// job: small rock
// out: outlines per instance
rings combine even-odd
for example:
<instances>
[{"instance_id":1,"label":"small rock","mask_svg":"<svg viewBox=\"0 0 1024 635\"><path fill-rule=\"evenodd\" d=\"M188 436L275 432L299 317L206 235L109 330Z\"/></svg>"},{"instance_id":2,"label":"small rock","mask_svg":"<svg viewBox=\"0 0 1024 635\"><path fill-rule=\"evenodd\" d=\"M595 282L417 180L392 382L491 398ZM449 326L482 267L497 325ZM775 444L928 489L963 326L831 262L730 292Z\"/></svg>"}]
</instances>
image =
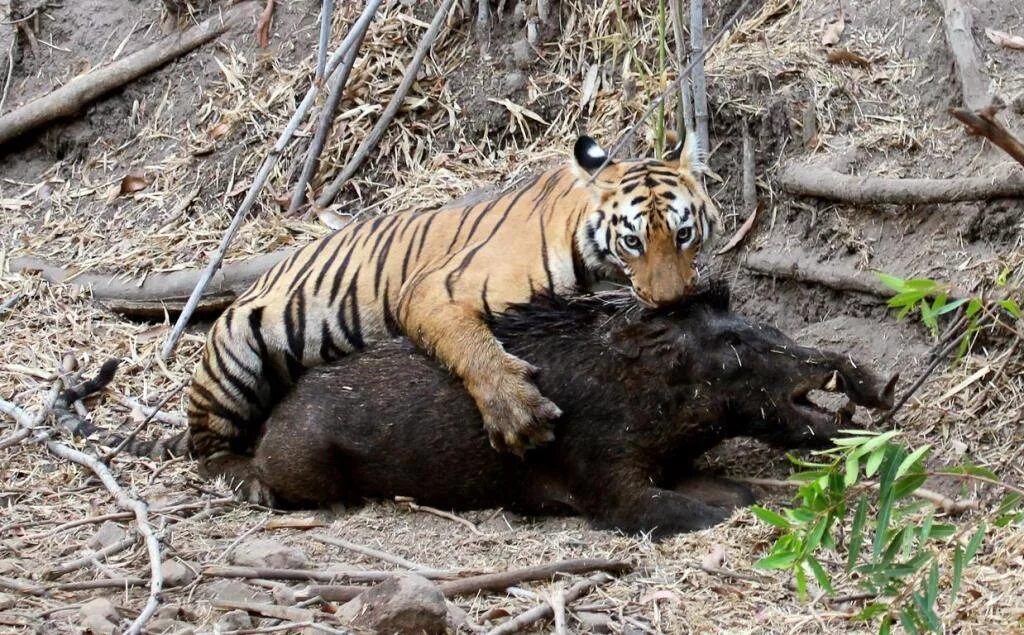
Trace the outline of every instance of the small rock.
<instances>
[{"instance_id":1,"label":"small rock","mask_svg":"<svg viewBox=\"0 0 1024 635\"><path fill-rule=\"evenodd\" d=\"M118 524L111 521L105 521L87 543L88 548L96 550L112 545L123 540L126 536L126 531Z\"/></svg>"},{"instance_id":2,"label":"small rock","mask_svg":"<svg viewBox=\"0 0 1024 635\"><path fill-rule=\"evenodd\" d=\"M510 95L522 89L526 86L526 78L522 73L516 72L510 72L503 78L503 89L506 94Z\"/></svg>"},{"instance_id":3,"label":"small rock","mask_svg":"<svg viewBox=\"0 0 1024 635\"><path fill-rule=\"evenodd\" d=\"M445 633L447 625L447 609L443 595L438 586L420 576L412 575L403 575L378 584L339 608L339 616L358 628L365 628L373 632L404 633Z\"/></svg>"},{"instance_id":4,"label":"small rock","mask_svg":"<svg viewBox=\"0 0 1024 635\"><path fill-rule=\"evenodd\" d=\"M305 568L309 562L302 551L294 547L288 546L273 540L255 540L239 545L231 555L231 561L238 566L282 568Z\"/></svg>"},{"instance_id":5,"label":"small rock","mask_svg":"<svg viewBox=\"0 0 1024 635\"><path fill-rule=\"evenodd\" d=\"M607 615L602 613L582 611L576 611L574 614L583 627L580 631L603 634L612 632L612 619Z\"/></svg>"},{"instance_id":6,"label":"small rock","mask_svg":"<svg viewBox=\"0 0 1024 635\"><path fill-rule=\"evenodd\" d=\"M79 615L84 620L91 616L95 616L107 621L116 623L119 619L118 613L116 608L110 600L102 597L98 597L82 605L79 609Z\"/></svg>"},{"instance_id":7,"label":"small rock","mask_svg":"<svg viewBox=\"0 0 1024 635\"><path fill-rule=\"evenodd\" d=\"M529 43L526 39L521 39L515 41L512 45L513 58L517 66L522 67L528 67L535 61L536 55Z\"/></svg>"},{"instance_id":8,"label":"small rock","mask_svg":"<svg viewBox=\"0 0 1024 635\"><path fill-rule=\"evenodd\" d=\"M146 628L146 632L155 634L166 635L195 635L195 628L189 623L171 619L157 619L149 622Z\"/></svg>"},{"instance_id":9,"label":"small rock","mask_svg":"<svg viewBox=\"0 0 1024 635\"><path fill-rule=\"evenodd\" d=\"M90 615L81 619L79 624L82 633L90 635L115 635L118 631L118 626L114 623L107 620L101 616L97 615Z\"/></svg>"},{"instance_id":10,"label":"small rock","mask_svg":"<svg viewBox=\"0 0 1024 635\"><path fill-rule=\"evenodd\" d=\"M220 631L230 631L247 629L252 628L253 624L250 616L246 611L240 610L233 610L224 614L218 619L217 624Z\"/></svg>"},{"instance_id":11,"label":"small rock","mask_svg":"<svg viewBox=\"0 0 1024 635\"><path fill-rule=\"evenodd\" d=\"M206 595L220 601L239 602L250 601L263 603L272 601L270 594L255 589L239 581L230 579L221 579L210 584L206 589Z\"/></svg>"},{"instance_id":12,"label":"small rock","mask_svg":"<svg viewBox=\"0 0 1024 635\"><path fill-rule=\"evenodd\" d=\"M296 598L294 590L287 586L282 584L275 587L272 592L274 600L277 604L290 606L296 603Z\"/></svg>"},{"instance_id":13,"label":"small rock","mask_svg":"<svg viewBox=\"0 0 1024 635\"><path fill-rule=\"evenodd\" d=\"M163 562L161 568L165 584L168 588L186 585L194 580L196 576L196 572L189 566L177 560L169 560Z\"/></svg>"}]
</instances>

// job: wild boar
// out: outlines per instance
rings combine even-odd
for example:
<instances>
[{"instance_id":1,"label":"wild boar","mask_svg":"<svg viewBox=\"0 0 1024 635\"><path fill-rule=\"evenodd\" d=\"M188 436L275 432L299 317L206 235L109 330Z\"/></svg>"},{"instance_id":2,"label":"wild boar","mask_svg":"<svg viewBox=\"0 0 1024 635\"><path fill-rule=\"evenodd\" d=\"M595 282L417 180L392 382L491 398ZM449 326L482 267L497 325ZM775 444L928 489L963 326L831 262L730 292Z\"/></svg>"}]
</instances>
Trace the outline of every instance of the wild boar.
<instances>
[{"instance_id":1,"label":"wild boar","mask_svg":"<svg viewBox=\"0 0 1024 635\"><path fill-rule=\"evenodd\" d=\"M293 507L403 495L425 504L450 509L504 507L532 514L575 512L596 526L663 536L705 528L726 519L734 505L752 502L749 491L734 488L731 497L693 480L693 460L726 438L747 435L784 448L823 445L850 421L854 403L871 408L891 408L896 377L886 381L845 356L800 346L777 329L729 311L728 290L716 285L667 309L640 309L626 296L615 293L566 299L542 298L491 318L491 327L508 351L538 367L537 386L563 410L552 443L519 457L496 453L489 444L474 403L457 378L404 340L394 340L327 366L310 370L269 416L251 464L256 476L278 506ZM834 414L808 400L811 389L845 393L850 400Z\"/></svg>"}]
</instances>

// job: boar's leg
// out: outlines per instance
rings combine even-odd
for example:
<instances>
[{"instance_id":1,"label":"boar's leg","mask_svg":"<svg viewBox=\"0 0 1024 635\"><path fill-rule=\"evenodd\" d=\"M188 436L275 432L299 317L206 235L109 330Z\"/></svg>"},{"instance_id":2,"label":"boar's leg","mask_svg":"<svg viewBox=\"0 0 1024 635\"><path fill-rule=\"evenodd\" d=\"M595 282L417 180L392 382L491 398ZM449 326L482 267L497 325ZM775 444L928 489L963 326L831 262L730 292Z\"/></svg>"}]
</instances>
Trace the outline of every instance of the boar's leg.
<instances>
[{"instance_id":1,"label":"boar's leg","mask_svg":"<svg viewBox=\"0 0 1024 635\"><path fill-rule=\"evenodd\" d=\"M330 437L333 429L317 416L297 417L293 418L280 414L267 429L256 448L253 465L259 479L271 493L277 508L311 508L348 499L351 493L344 485L350 481L344 467L348 457L342 447L347 439Z\"/></svg>"},{"instance_id":2,"label":"boar's leg","mask_svg":"<svg viewBox=\"0 0 1024 635\"><path fill-rule=\"evenodd\" d=\"M756 498L750 488L745 485L726 478L700 474L694 474L682 478L673 485L672 490L678 493L700 501L709 506L723 509L730 512L738 508L750 506L756 502Z\"/></svg>"},{"instance_id":3,"label":"boar's leg","mask_svg":"<svg viewBox=\"0 0 1024 635\"><path fill-rule=\"evenodd\" d=\"M638 492L635 488L618 496L610 496L603 509L592 515L593 523L601 527L617 529L631 533L650 533L655 538L662 538L681 533L705 529L721 522L728 518L731 512L725 509L708 505L696 498L670 490L644 485Z\"/></svg>"}]
</instances>

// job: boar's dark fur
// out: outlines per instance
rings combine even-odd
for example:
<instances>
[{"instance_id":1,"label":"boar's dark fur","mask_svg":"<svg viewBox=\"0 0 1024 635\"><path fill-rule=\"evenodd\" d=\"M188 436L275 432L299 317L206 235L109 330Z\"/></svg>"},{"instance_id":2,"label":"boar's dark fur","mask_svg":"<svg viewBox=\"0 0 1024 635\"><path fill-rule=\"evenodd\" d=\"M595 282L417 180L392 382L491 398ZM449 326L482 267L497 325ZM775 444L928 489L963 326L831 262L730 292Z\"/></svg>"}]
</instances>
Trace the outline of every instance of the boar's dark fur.
<instances>
[{"instance_id":1,"label":"boar's dark fur","mask_svg":"<svg viewBox=\"0 0 1024 635\"><path fill-rule=\"evenodd\" d=\"M704 487L687 486L693 460L725 438L748 435L785 448L822 444L844 423L853 406L832 414L812 405L805 395L826 385L869 407L891 406L893 386L842 356L800 346L777 330L729 312L727 290L716 286L667 310L641 310L619 294L568 299L542 298L492 319L492 328L509 352L539 366L538 385L563 410L553 443L519 458L492 451L474 403L456 378L403 340L391 341L331 365L310 370L268 418L252 466L279 506L310 506L337 501L408 496L423 504L458 509L502 506L530 513L577 512L597 526L664 535L705 528L726 518L734 506L753 500L742 487L719 501Z\"/></svg>"}]
</instances>

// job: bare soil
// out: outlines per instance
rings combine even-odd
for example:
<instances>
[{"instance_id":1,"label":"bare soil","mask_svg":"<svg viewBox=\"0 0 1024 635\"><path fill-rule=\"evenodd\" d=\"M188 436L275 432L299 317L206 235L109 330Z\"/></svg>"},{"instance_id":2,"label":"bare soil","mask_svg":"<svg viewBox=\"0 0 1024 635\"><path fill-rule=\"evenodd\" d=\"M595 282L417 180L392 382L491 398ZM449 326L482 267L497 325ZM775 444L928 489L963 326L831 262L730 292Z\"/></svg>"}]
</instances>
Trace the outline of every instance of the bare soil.
<instances>
[{"instance_id":1,"label":"bare soil","mask_svg":"<svg viewBox=\"0 0 1024 635\"><path fill-rule=\"evenodd\" d=\"M842 3L846 26L839 45L872 60L868 68L828 64L820 40L823 24L837 19L835 6L803 0L770 0L756 5L708 62L712 149L708 185L732 232L746 217L741 194L741 126L754 138L761 216L742 245L725 256L706 259L709 273L731 280L736 309L772 323L805 343L841 351L912 381L935 341L915 319L897 321L880 298L753 274L742 265L746 255L760 251L798 256L871 276L871 270L939 279L970 292L988 287L998 271L1024 263L1024 201L1006 200L941 205L858 207L790 196L775 181L779 166L792 159L820 161L852 174L944 177L990 175L1014 168L998 150L967 136L946 111L961 101L937 3L924 0L858 0ZM80 115L0 149L0 300L19 298L0 317L0 397L37 409L61 354L72 349L91 372L110 354L128 359L112 390L153 405L191 374L203 342L203 325L195 325L168 364L156 360L168 323L135 324L92 303L87 294L5 271L8 257L28 253L80 268L136 273L204 266L262 159L307 87L316 44L318 2L279 0L268 50L256 47L253 21L83 109ZM341 214L379 214L411 205L439 204L477 188L504 185L564 157L582 129L611 145L658 92L655 11L644 3L558 2L528 47L525 22L510 1L496 18L486 53L470 33L473 18L456 9L398 118L377 151L335 204ZM866 629L849 618L860 606L800 602L780 573L754 582L701 572L700 561L712 550L725 550L727 568L748 573L775 535L745 510L714 529L661 542L591 530L576 518L525 519L496 509L465 514L487 535L481 537L458 524L387 502L287 516L322 520L322 531L441 568L495 570L577 556L631 559L639 568L570 608L570 628L587 631L574 612L604 614L613 632L793 632ZM997 339L932 378L897 418L908 444L931 443L934 466L971 460L1018 484L1024 477L1024 381L1018 343ZM19 30L5 112L44 94L79 73L139 49L177 28L213 15L223 3L204 0L173 13L157 0L14 1L15 17L26 17L37 45ZM97 523L49 533L62 522L116 511L110 497L87 474L27 442L0 450L0 577L42 583L41 569L82 555ZM316 189L344 163L389 98L436 3L392 3L372 29L328 143ZM276 513L244 505L157 515L166 555L201 571L244 541L267 536L301 548L317 570L334 565L393 568L366 557L328 548L295 529L264 530ZM1007 632L1022 626L1024 530L991 530L957 605L941 605L943 619L963 632ZM307 123L281 160L228 256L233 259L311 240L329 231L314 218L288 217L275 200L288 192L314 124ZM0 588L0 632L75 632L80 604L102 592L131 620L145 601L145 587L96 591L54 591L39 597ZM1001 116L1024 135L1024 53L998 47L983 35L986 27L1024 35L1024 7L1005 0L971 0L975 39L997 92L1010 106ZM165 464L120 456L113 464L121 483L154 506L224 496L224 490L200 481L187 460ZM210 632L223 612L211 603L227 594L222 581L202 576L164 595L177 628ZM731 475L785 478L787 459L757 444L738 440L707 456L706 468ZM524 593L458 599L472 621L528 609L555 587L537 584ZM139 545L59 581L147 575L146 551ZM140 417L108 395L88 403L94 422L131 428ZM340 1L331 41L338 42L360 6ZM128 173L143 174L150 185L131 196L114 195ZM706 7L712 35L739 2ZM273 583L237 586L249 598L271 601ZM582 87L593 64L598 82L588 103L581 103ZM948 494L974 494L974 486L940 482ZM174 396L164 410L180 416L184 405ZM834 566L844 592L858 588ZM631 152L651 151L642 133ZM785 492L764 491L769 501L785 502ZM984 378L949 392L986 367ZM16 428L4 417L0 439Z\"/></svg>"}]
</instances>

